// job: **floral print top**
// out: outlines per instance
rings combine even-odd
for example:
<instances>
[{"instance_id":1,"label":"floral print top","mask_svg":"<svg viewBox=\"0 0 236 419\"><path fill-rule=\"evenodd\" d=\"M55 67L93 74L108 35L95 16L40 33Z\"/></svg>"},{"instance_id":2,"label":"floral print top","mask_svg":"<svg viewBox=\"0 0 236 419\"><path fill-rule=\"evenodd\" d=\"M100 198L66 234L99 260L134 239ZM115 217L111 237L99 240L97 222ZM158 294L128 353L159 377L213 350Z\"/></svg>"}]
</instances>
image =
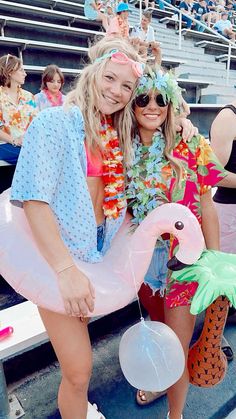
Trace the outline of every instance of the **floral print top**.
<instances>
[{"instance_id":1,"label":"floral print top","mask_svg":"<svg viewBox=\"0 0 236 419\"><path fill-rule=\"evenodd\" d=\"M16 105L1 85L0 88L0 129L8 134L15 139L19 138L23 136L30 123L35 115L37 114L36 105L33 94L19 87L18 102ZM4 141L0 141L0 143L4 143Z\"/></svg>"},{"instance_id":2,"label":"floral print top","mask_svg":"<svg viewBox=\"0 0 236 419\"><path fill-rule=\"evenodd\" d=\"M155 207L166 202L174 202L182 204L188 207L197 218L200 224L202 219L201 214L200 197L226 176L226 172L202 135L194 136L190 143L185 143L179 134L176 138L176 144L173 153L174 157L180 160L183 168L183 177L181 183L181 187L174 189L175 179L175 173L170 163L162 153L161 159L157 156L159 170L155 169L155 183L156 187L155 196ZM179 283L169 279L167 288L166 303L168 307L173 307L186 305L190 304L191 299L195 292L197 287L197 283ZM147 213L153 209L154 197L152 193L152 199L142 198L145 205L148 209ZM170 240L170 258L175 252L178 242L173 236ZM142 178L145 186L145 197L147 187L152 186L151 191L153 191L153 183L149 175L149 179ZM149 162L147 166L150 172L150 166L154 163L148 156L146 150L146 156ZM163 136L159 135L158 142L163 143ZM130 177L129 182L132 188L133 179ZM138 186L142 197L142 187ZM134 192L132 206L135 205ZM150 148L155 148L154 142ZM160 146L160 151L163 151L163 146ZM130 197L129 192L128 186L128 197ZM142 200L141 203L140 201L142 211ZM138 154L136 150L135 156Z\"/></svg>"}]
</instances>

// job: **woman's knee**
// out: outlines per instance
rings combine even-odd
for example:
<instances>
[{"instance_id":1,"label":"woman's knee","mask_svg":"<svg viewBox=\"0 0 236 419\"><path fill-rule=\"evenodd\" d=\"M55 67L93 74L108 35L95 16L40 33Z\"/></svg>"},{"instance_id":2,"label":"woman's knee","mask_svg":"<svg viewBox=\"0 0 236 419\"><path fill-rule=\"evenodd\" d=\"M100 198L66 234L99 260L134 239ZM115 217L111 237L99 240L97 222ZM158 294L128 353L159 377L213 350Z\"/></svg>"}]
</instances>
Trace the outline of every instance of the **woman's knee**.
<instances>
[{"instance_id":1,"label":"woman's knee","mask_svg":"<svg viewBox=\"0 0 236 419\"><path fill-rule=\"evenodd\" d=\"M80 368L71 368L70 370L62 371L62 377L66 385L70 386L72 391L77 392L87 392L92 370L92 365L87 365L86 367Z\"/></svg>"}]
</instances>

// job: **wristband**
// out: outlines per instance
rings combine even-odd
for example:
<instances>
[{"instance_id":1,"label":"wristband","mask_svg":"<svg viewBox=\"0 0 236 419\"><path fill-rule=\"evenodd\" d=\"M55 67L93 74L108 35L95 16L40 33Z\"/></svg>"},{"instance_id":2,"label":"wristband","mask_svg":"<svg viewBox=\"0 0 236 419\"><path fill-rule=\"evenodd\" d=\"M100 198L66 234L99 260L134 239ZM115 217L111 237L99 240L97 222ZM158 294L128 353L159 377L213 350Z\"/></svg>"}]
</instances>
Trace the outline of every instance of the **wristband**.
<instances>
[{"instance_id":1,"label":"wristband","mask_svg":"<svg viewBox=\"0 0 236 419\"><path fill-rule=\"evenodd\" d=\"M68 269L76 265L73 263L71 263L71 264L61 269L56 271L56 272L58 275Z\"/></svg>"}]
</instances>

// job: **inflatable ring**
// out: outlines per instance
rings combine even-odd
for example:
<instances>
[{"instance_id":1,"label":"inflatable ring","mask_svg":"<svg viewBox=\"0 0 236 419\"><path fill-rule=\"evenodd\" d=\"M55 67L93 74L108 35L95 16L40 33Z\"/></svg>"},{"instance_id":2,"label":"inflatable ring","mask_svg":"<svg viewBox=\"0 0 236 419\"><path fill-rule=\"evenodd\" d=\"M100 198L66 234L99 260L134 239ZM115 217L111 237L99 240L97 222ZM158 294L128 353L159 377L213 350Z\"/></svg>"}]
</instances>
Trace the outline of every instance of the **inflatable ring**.
<instances>
[{"instance_id":1,"label":"inflatable ring","mask_svg":"<svg viewBox=\"0 0 236 419\"><path fill-rule=\"evenodd\" d=\"M95 308L91 316L108 314L129 304L137 295L137 291L140 287L150 262L157 238L163 233L168 232L176 236L179 242L179 248L175 256L175 265L177 260L186 265L194 263L200 256L204 246L204 242L200 226L196 218L188 208L179 204L172 203L163 205L152 211L131 235L130 230L130 218L127 217L112 243L102 262L96 263L88 263L77 260L75 262L78 267L91 281L95 288ZM0 197L0 273L13 288L27 299L39 306L55 312L65 313L63 301L58 288L56 274L48 264L39 251L32 234L23 210L12 205L9 201L9 191L5 191Z\"/></svg>"}]
</instances>

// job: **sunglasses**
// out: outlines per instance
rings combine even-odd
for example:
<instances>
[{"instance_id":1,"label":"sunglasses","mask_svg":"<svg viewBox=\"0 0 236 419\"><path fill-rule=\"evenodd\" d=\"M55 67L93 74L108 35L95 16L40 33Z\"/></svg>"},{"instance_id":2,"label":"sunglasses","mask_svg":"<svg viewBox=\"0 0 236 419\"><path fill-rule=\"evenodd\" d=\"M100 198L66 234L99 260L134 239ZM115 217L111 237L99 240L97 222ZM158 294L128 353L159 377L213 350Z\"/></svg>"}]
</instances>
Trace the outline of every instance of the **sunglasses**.
<instances>
[{"instance_id":1,"label":"sunglasses","mask_svg":"<svg viewBox=\"0 0 236 419\"><path fill-rule=\"evenodd\" d=\"M146 107L149 103L151 99L149 95L147 94L141 94L135 98L135 105L142 108ZM168 105L169 104L168 100L166 103L164 100L163 96L160 94L159 94L155 96L155 98L156 104L160 107L164 107Z\"/></svg>"}]
</instances>

